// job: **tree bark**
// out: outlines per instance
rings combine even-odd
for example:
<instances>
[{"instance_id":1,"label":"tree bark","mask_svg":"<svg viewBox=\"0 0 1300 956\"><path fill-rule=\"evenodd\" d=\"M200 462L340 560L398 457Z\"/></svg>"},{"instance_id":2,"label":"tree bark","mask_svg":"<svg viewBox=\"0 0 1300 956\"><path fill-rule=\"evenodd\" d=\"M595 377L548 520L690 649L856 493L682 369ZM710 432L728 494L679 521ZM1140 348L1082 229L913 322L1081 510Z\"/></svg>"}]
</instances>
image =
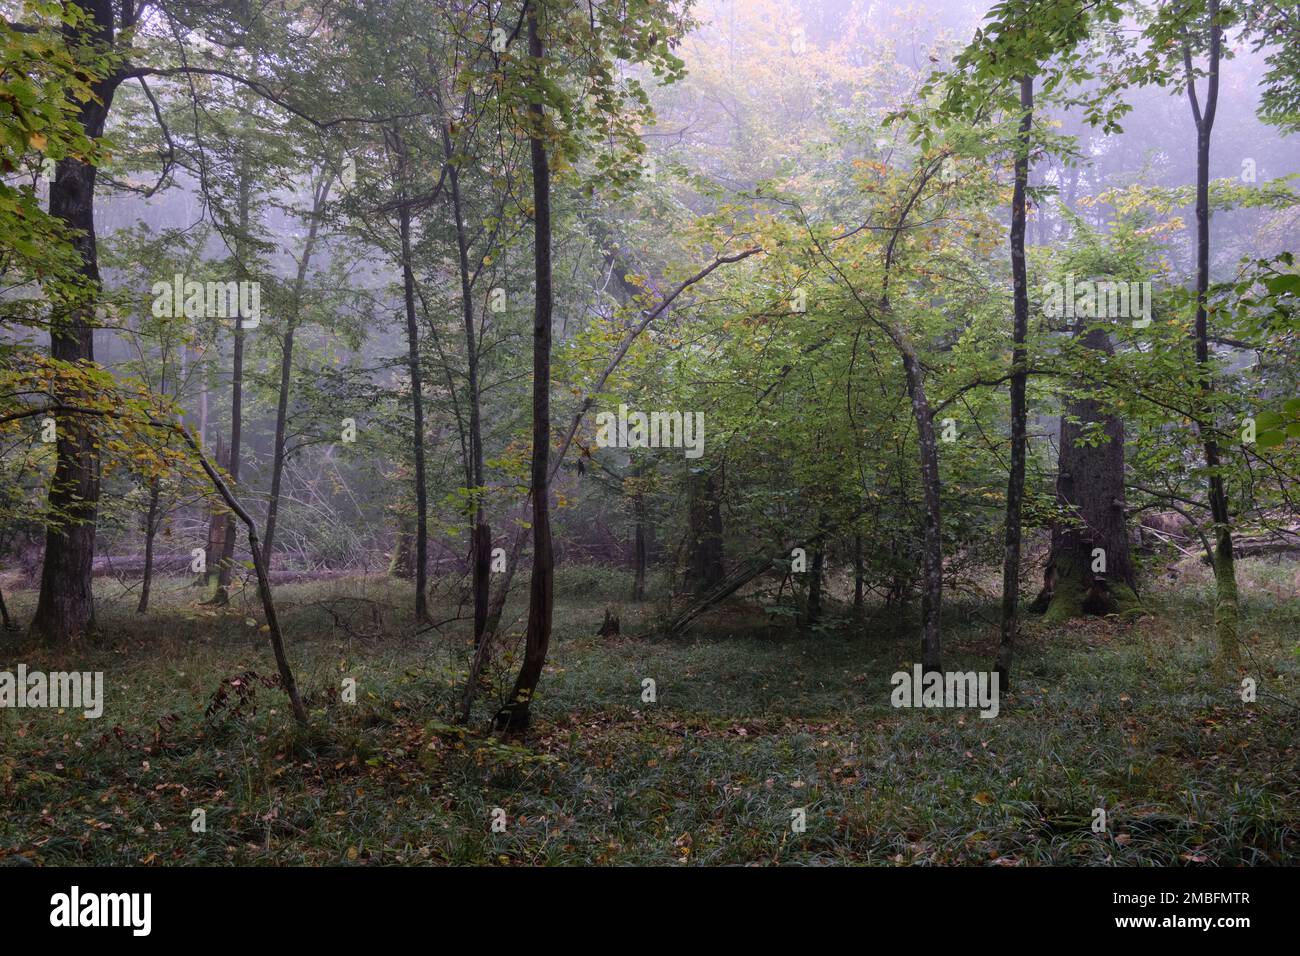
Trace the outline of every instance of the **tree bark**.
<instances>
[{"instance_id":1,"label":"tree bark","mask_svg":"<svg viewBox=\"0 0 1300 956\"><path fill-rule=\"evenodd\" d=\"M1098 401L1088 398L1071 399L1060 422L1060 450L1058 462L1057 503L1071 519L1054 527L1044 596L1040 594L1039 605L1046 599L1046 622L1059 623L1084 614L1126 613L1138 607L1124 505L1124 423L1117 415L1107 414ZM1113 354L1113 346L1104 321L1075 329L1086 347L1107 356ZM1099 444L1084 443L1079 440L1099 423L1107 439Z\"/></svg>"},{"instance_id":2,"label":"tree bark","mask_svg":"<svg viewBox=\"0 0 1300 956\"><path fill-rule=\"evenodd\" d=\"M428 546L427 497L425 478L424 417L418 325L416 320L415 291L410 235L411 215L406 193L407 157L400 140L394 132L392 138L398 158L398 173L400 182L399 213L400 250L402 270L414 436L415 495L417 508L415 569L416 589L414 614L417 621L428 619L427 596Z\"/></svg>"},{"instance_id":3,"label":"tree bark","mask_svg":"<svg viewBox=\"0 0 1300 956\"><path fill-rule=\"evenodd\" d=\"M1019 588L1022 534L1021 524L1027 452L1026 351L1028 320L1027 270L1025 257L1026 195L1029 173L1029 153L1033 114L1033 77L1020 78L1020 103L1022 111L1017 147L1010 236L1014 304L1012 376L1010 382L1010 415L1011 445L1006 508L1000 639L995 665L1001 691L1009 692L1015 639L1019 628Z\"/></svg>"},{"instance_id":4,"label":"tree bark","mask_svg":"<svg viewBox=\"0 0 1300 956\"><path fill-rule=\"evenodd\" d=\"M234 321L234 341L232 365L230 442L227 471L231 482L238 487L241 460L244 350L245 338L244 317L237 315ZM250 218L251 184L247 163L241 162L239 171L238 196L238 234L236 242L237 275L242 280L246 279L247 269L244 261ZM210 603L218 605L228 604L229 588L233 576L235 536L235 514L227 513L224 520L224 534L219 568L217 589Z\"/></svg>"},{"instance_id":5,"label":"tree bark","mask_svg":"<svg viewBox=\"0 0 1300 956\"><path fill-rule=\"evenodd\" d=\"M643 602L646 597L646 578L648 558L647 531L647 509L645 500L644 489L638 486L633 498L634 526L633 556L634 566L634 579L631 600L635 602Z\"/></svg>"},{"instance_id":6,"label":"tree bark","mask_svg":"<svg viewBox=\"0 0 1300 956\"><path fill-rule=\"evenodd\" d=\"M1219 0L1209 0L1208 7L1210 38L1207 88L1203 111L1198 101L1189 45L1184 41L1183 50L1187 90L1197 132L1196 226L1197 240L1196 312L1194 333L1199 395L1196 425L1202 440L1208 478L1208 494L1215 535L1214 567L1216 582L1216 602L1215 621L1220 666L1235 665L1239 660L1239 610L1230 513L1209 397L1213 387L1213 373L1209 363L1207 298L1210 280L1209 165L1212 132L1217 108L1221 59L1222 29L1217 21L1220 9Z\"/></svg>"},{"instance_id":7,"label":"tree bark","mask_svg":"<svg viewBox=\"0 0 1300 956\"><path fill-rule=\"evenodd\" d=\"M714 473L692 473L689 479L691 490L689 549L686 588L696 594L706 593L718 585L725 576L721 495Z\"/></svg>"},{"instance_id":8,"label":"tree bark","mask_svg":"<svg viewBox=\"0 0 1300 956\"><path fill-rule=\"evenodd\" d=\"M157 516L160 494L157 479L150 483L149 505L146 516L144 565L140 597L137 608L137 613L144 614L148 610L153 574L154 545L157 523Z\"/></svg>"},{"instance_id":9,"label":"tree bark","mask_svg":"<svg viewBox=\"0 0 1300 956\"><path fill-rule=\"evenodd\" d=\"M554 568L549 512L550 388L553 293L552 280L550 169L545 140L545 113L541 98L544 49L539 26L537 4L530 5L527 19L529 57L537 74L536 96L528 104L534 211L535 307L533 337L533 416L531 488L534 553L524 659L508 703L498 712L495 722L498 729L517 732L528 727L531 705L547 655L552 625Z\"/></svg>"},{"instance_id":10,"label":"tree bark","mask_svg":"<svg viewBox=\"0 0 1300 956\"><path fill-rule=\"evenodd\" d=\"M449 127L443 125L442 137L447 164L460 276L462 314L465 334L469 409L469 459L467 463L472 493L471 538L472 592L474 596L474 643L476 650L485 638L488 613L491 537L490 529L485 520L481 497L484 483L484 457L482 437L479 378L478 342L472 295L472 275L469 259L469 243L464 221L459 181L459 171Z\"/></svg>"},{"instance_id":11,"label":"tree bark","mask_svg":"<svg viewBox=\"0 0 1300 956\"><path fill-rule=\"evenodd\" d=\"M918 430L918 446L925 513L922 608L923 631L921 652L923 669L927 672L941 671L941 611L943 576L941 498L937 445L933 424L933 414L926 395L920 363L910 346L900 334L899 341L914 420Z\"/></svg>"},{"instance_id":12,"label":"tree bark","mask_svg":"<svg viewBox=\"0 0 1300 956\"><path fill-rule=\"evenodd\" d=\"M287 658L266 566L258 539L255 522L234 496L218 473L208 461L195 441L181 425L172 425L197 456L203 469L231 511L245 524L248 534L250 551L259 587L259 595L267 621L267 627L282 686L290 700L292 712L299 723L307 723L307 714Z\"/></svg>"},{"instance_id":13,"label":"tree bark","mask_svg":"<svg viewBox=\"0 0 1300 956\"><path fill-rule=\"evenodd\" d=\"M78 416L57 417L56 468L48 493L48 510L56 520L47 523L45 548L37 607L31 625L31 632L46 643L65 643L79 639L94 626L92 570L100 489L100 457L91 427ZM94 216L95 167L70 156L58 161L50 191L50 215L63 221L74 233L73 243L81 258L81 272L93 295L100 289ZM67 313L51 315L51 358L66 363L94 362L93 319L95 303L78 301ZM110 49L114 43L114 8L111 0L71 0L88 18L83 24L62 26L67 47L96 43ZM95 96L80 106L78 119L88 137L102 136L118 80L112 76L93 85ZM62 403L76 405L76 394L57 396Z\"/></svg>"}]
</instances>

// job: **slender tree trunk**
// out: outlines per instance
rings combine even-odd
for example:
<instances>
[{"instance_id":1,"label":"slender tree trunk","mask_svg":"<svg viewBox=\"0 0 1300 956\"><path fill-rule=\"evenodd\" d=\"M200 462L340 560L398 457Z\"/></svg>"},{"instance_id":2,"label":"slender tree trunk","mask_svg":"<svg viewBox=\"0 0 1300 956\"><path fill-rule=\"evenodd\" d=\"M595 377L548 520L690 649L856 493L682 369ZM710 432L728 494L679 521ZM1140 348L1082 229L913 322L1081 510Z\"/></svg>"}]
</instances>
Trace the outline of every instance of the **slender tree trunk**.
<instances>
[{"instance_id":1,"label":"slender tree trunk","mask_svg":"<svg viewBox=\"0 0 1300 956\"><path fill-rule=\"evenodd\" d=\"M82 418L56 416L57 430L55 473L48 492L48 510L56 520L48 522L38 602L31 626L32 633L47 643L64 643L77 640L94 626L93 565L100 484L100 459L95 436ZM71 157L58 160L49 198L51 215L67 224L74 234L73 243L81 258L81 272L92 298L100 289L94 216L95 167ZM94 362L93 322L95 302L78 300L67 313L52 316L50 355L54 360L69 363ZM68 47L97 43L110 50L114 43L114 7L111 0L71 0L88 18L83 24L62 27ZM94 85L95 96L80 106L78 119L88 137L102 136L118 80L115 76ZM57 396L66 404L77 404L76 394Z\"/></svg>"},{"instance_id":2,"label":"slender tree trunk","mask_svg":"<svg viewBox=\"0 0 1300 956\"><path fill-rule=\"evenodd\" d=\"M941 498L937 446L933 423L933 415L926 395L922 371L916 355L903 340L902 355L907 384L914 420L918 430L918 446L925 512L922 608L923 629L921 655L925 672L941 671L941 631L940 627L943 577Z\"/></svg>"},{"instance_id":3,"label":"slender tree trunk","mask_svg":"<svg viewBox=\"0 0 1300 956\"><path fill-rule=\"evenodd\" d=\"M537 73L537 96L528 105L534 208L535 296L533 368L533 417L531 489L534 554L524 660L508 702L496 716L496 726L501 730L521 731L529 724L530 708L547 655L552 625L554 564L549 516L550 396L552 316L553 300L552 280L550 171L545 140L545 119L541 96L544 48L539 29L537 4L530 5L527 18L529 56Z\"/></svg>"},{"instance_id":4,"label":"slender tree trunk","mask_svg":"<svg viewBox=\"0 0 1300 956\"><path fill-rule=\"evenodd\" d=\"M634 496L633 504L634 516L634 579L631 599L635 602L643 602L646 597L646 577L648 558L647 535L647 511L643 489L638 488Z\"/></svg>"},{"instance_id":5,"label":"slender tree trunk","mask_svg":"<svg viewBox=\"0 0 1300 956\"><path fill-rule=\"evenodd\" d=\"M474 641L476 649L485 638L489 601L491 531L485 520L481 496L484 489L484 457L482 437L479 385L478 335L476 330L472 293L472 275L469 259L469 243L464 221L459 183L458 161L455 157L450 129L444 125L442 136L448 168L448 176L458 253L462 310L466 347L469 411L469 470L472 487L471 531L473 544L471 554L472 576L472 591L474 598Z\"/></svg>"},{"instance_id":6,"label":"slender tree trunk","mask_svg":"<svg viewBox=\"0 0 1300 956\"><path fill-rule=\"evenodd\" d=\"M273 562L275 535L286 455L287 418L291 379L295 330L301 316L302 301L311 259L318 234L320 212L329 194L333 178L333 173L326 173L320 186L315 190L308 231L297 270L290 308L283 337L271 483L266 522L264 554L269 569Z\"/></svg>"},{"instance_id":7,"label":"slender tree trunk","mask_svg":"<svg viewBox=\"0 0 1300 956\"><path fill-rule=\"evenodd\" d=\"M407 158L403 146L394 133L399 163L400 190L399 226L405 314L407 330L408 354L414 436L415 497L417 506L415 573L416 582L415 617L421 621L428 619L427 596L428 544L427 502L425 467L424 417L418 325L416 320L415 289L410 235L411 215L406 193Z\"/></svg>"},{"instance_id":8,"label":"slender tree trunk","mask_svg":"<svg viewBox=\"0 0 1300 956\"><path fill-rule=\"evenodd\" d=\"M808 606L808 623L815 623L820 620L823 612L824 547L819 543L814 550L809 587Z\"/></svg>"},{"instance_id":9,"label":"slender tree trunk","mask_svg":"<svg viewBox=\"0 0 1300 956\"><path fill-rule=\"evenodd\" d=\"M243 316L237 315L234 321L234 341L232 367L230 443L227 470L231 483L238 487L241 457L245 330ZM244 261L250 218L251 184L247 163L241 163L239 174L238 236L236 242L237 274L241 280L247 279L247 269ZM224 518L224 533L218 575L218 587L210 603L220 605L228 604L229 589L233 574L235 539L235 515L228 512Z\"/></svg>"},{"instance_id":10,"label":"slender tree trunk","mask_svg":"<svg viewBox=\"0 0 1300 956\"><path fill-rule=\"evenodd\" d=\"M1239 610L1230 514L1209 394L1213 388L1213 373L1209 363L1207 298L1210 280L1209 167L1211 140L1218 99L1221 58L1222 29L1217 22L1220 10L1219 0L1209 0L1208 7L1210 38L1207 87L1203 111L1198 103L1189 47L1185 41L1183 48L1187 90L1197 130L1196 230L1197 252L1195 348L1199 377L1197 427L1202 439L1208 477L1208 494L1215 535L1214 567L1216 582L1216 603L1215 622L1220 666L1235 665L1239 659Z\"/></svg>"},{"instance_id":11,"label":"slender tree trunk","mask_svg":"<svg viewBox=\"0 0 1300 956\"><path fill-rule=\"evenodd\" d=\"M205 551L205 569L198 583L206 587L211 583L218 570L219 558L224 549L224 544L227 528L224 506L220 506L215 502L210 502L208 509L208 520L207 539ZM215 461L224 470L229 462L225 444L225 436L218 434L216 441Z\"/></svg>"},{"instance_id":12,"label":"slender tree trunk","mask_svg":"<svg viewBox=\"0 0 1300 956\"><path fill-rule=\"evenodd\" d=\"M145 536L145 552L142 584L140 597L137 608L137 613L143 614L147 612L150 596L153 574L154 545L157 525L157 516L160 494L156 478L150 485L149 507L146 515Z\"/></svg>"},{"instance_id":13,"label":"slender tree trunk","mask_svg":"<svg viewBox=\"0 0 1300 956\"><path fill-rule=\"evenodd\" d=\"M182 425L172 425L194 452L206 474L228 507L246 526L251 556L258 582L259 595L267 621L267 628L282 686L290 700L292 712L299 723L307 723L307 714L285 651L282 632L275 607L268 573L259 542L255 523Z\"/></svg>"},{"instance_id":14,"label":"slender tree trunk","mask_svg":"<svg viewBox=\"0 0 1300 956\"><path fill-rule=\"evenodd\" d=\"M1025 76L1020 79L1020 101L1022 112L1017 148L1010 237L1014 303L1012 376L1010 383L1010 412L1011 446L1006 509L1000 643L995 666L1002 692L1009 692L1015 639L1018 631L1019 588L1022 534L1021 523L1027 453L1026 350L1028 315L1027 275L1025 251L1026 211L1026 192L1029 174L1029 153L1033 114L1033 77Z\"/></svg>"}]
</instances>

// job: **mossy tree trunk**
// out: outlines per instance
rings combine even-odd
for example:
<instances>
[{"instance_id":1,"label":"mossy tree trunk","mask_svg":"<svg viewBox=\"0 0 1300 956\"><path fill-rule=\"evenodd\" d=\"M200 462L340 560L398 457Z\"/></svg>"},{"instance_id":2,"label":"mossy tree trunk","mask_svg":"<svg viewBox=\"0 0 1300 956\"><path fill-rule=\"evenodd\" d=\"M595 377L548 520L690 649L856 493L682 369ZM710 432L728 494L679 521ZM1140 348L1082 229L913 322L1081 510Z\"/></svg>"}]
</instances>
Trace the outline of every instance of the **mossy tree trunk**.
<instances>
[{"instance_id":1,"label":"mossy tree trunk","mask_svg":"<svg viewBox=\"0 0 1300 956\"><path fill-rule=\"evenodd\" d=\"M1124 500L1124 427L1122 419L1108 412L1094 399L1077 399L1069 402L1061 419L1057 493L1058 505L1073 519L1054 527L1045 588L1037 604L1046 611L1046 622L1057 623L1086 614L1126 613L1140 608L1130 551ZM1081 332L1085 346L1111 356L1113 349L1106 327L1098 323ZM1095 443L1090 438L1099 427L1105 439Z\"/></svg>"}]
</instances>

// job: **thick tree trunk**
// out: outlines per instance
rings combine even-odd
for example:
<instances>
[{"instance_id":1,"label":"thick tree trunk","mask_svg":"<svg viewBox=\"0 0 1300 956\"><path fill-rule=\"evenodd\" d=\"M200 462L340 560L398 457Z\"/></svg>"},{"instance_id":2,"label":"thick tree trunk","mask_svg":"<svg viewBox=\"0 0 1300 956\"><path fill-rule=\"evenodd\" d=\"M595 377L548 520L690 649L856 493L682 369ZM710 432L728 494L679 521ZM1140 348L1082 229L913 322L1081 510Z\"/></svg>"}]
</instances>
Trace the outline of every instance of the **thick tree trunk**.
<instances>
[{"instance_id":1,"label":"thick tree trunk","mask_svg":"<svg viewBox=\"0 0 1300 956\"><path fill-rule=\"evenodd\" d=\"M48 510L54 519L48 523L38 602L31 626L32 633L48 643L74 642L94 626L92 570L100 489L100 459L93 433L82 418L57 416L56 468L48 493ZM94 217L95 167L70 157L58 161L50 191L50 214L68 225L74 233L73 243L81 258L81 271L93 296L100 287ZM77 302L68 313L51 316L51 357L57 361L73 363L94 362L93 321L95 302ZM114 42L114 7L111 0L72 0L89 17L84 25L64 26L63 33L69 48L93 42L110 49ZM80 106L78 119L88 137L101 137L116 88L116 76L94 85L95 97ZM76 394L59 394L61 403L76 405Z\"/></svg>"},{"instance_id":2,"label":"thick tree trunk","mask_svg":"<svg viewBox=\"0 0 1300 956\"><path fill-rule=\"evenodd\" d=\"M995 666L1002 692L1009 692L1015 640L1019 625L1019 588L1022 534L1021 523L1027 453L1026 352L1028 317L1027 273L1025 255L1026 195L1029 173L1029 152L1033 113L1033 78L1028 76L1020 78L1020 102L1022 110L1015 173L1010 238L1014 301L1012 377L1010 383L1010 413L1011 447L1006 506L1000 640Z\"/></svg>"},{"instance_id":3,"label":"thick tree trunk","mask_svg":"<svg viewBox=\"0 0 1300 956\"><path fill-rule=\"evenodd\" d=\"M539 28L537 5L531 5L527 14L529 56L538 74L537 98L529 103L531 161L533 177L535 277L535 298L533 368L533 422L531 479L532 518L534 549L524 660L508 702L496 716L496 728L516 732L528 727L531 705L547 655L552 625L554 568L549 513L550 397L552 314L553 307L549 160L546 147L544 109L540 98L544 50Z\"/></svg>"},{"instance_id":4,"label":"thick tree trunk","mask_svg":"<svg viewBox=\"0 0 1300 956\"><path fill-rule=\"evenodd\" d=\"M1046 622L1055 624L1085 614L1126 613L1139 608L1124 505L1124 424L1118 416L1107 414L1095 400L1083 398L1070 401L1060 423L1057 503L1071 519L1054 527L1046 587L1039 599L1040 606L1046 599ZM1108 356L1114 348L1104 322L1076 330L1086 347ZM1099 423L1107 439L1099 444L1082 443L1081 437L1089 433Z\"/></svg>"},{"instance_id":5,"label":"thick tree trunk","mask_svg":"<svg viewBox=\"0 0 1300 956\"><path fill-rule=\"evenodd\" d=\"M711 471L692 474L689 479L691 489L689 547L686 584L688 590L698 595L706 593L716 587L725 577L721 492L715 474Z\"/></svg>"}]
</instances>

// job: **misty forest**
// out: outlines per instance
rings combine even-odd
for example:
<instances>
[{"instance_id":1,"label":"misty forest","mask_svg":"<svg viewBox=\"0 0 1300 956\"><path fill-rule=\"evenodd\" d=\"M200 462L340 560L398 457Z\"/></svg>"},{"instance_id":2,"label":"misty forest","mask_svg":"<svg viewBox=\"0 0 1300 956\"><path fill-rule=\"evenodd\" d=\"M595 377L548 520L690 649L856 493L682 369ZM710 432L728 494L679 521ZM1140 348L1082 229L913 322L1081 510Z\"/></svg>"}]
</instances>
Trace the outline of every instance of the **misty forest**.
<instances>
[{"instance_id":1,"label":"misty forest","mask_svg":"<svg viewBox=\"0 0 1300 956\"><path fill-rule=\"evenodd\" d=\"M1300 862L1300 54L1300 1L1245 0L0 0L0 865L748 864L1265 865Z\"/></svg>"}]
</instances>

